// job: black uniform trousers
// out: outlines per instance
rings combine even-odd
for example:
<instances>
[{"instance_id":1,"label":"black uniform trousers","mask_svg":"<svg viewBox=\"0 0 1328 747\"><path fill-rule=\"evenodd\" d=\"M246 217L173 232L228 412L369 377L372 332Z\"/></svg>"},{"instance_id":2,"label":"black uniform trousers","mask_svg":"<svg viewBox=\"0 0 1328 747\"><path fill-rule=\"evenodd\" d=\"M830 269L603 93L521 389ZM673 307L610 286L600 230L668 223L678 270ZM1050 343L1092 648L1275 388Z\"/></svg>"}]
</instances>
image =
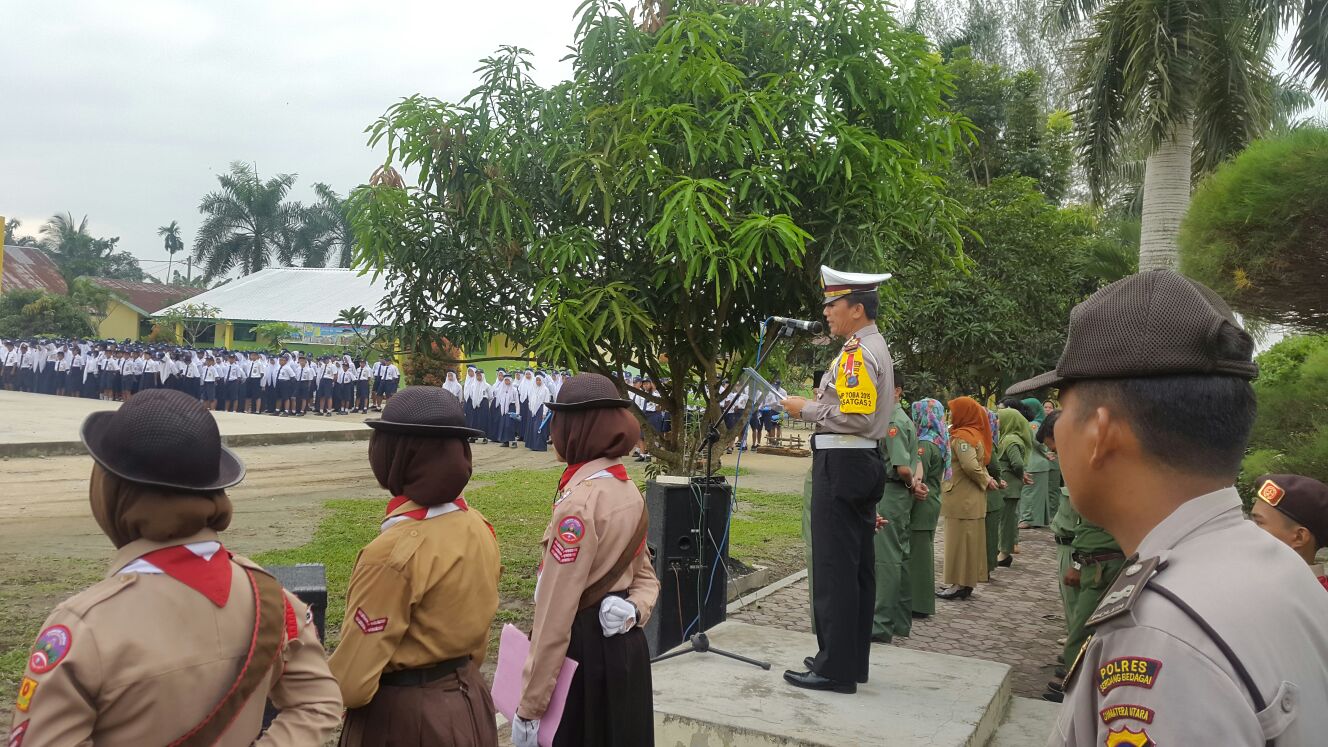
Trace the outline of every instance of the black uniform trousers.
<instances>
[{"instance_id":1,"label":"black uniform trousers","mask_svg":"<svg viewBox=\"0 0 1328 747\"><path fill-rule=\"evenodd\" d=\"M876 507L883 493L885 478L885 462L879 449L819 449L814 449L811 515L813 605L819 649L812 668L815 673L838 682L865 681L868 671L875 598L873 537L875 529Z\"/></svg>"}]
</instances>

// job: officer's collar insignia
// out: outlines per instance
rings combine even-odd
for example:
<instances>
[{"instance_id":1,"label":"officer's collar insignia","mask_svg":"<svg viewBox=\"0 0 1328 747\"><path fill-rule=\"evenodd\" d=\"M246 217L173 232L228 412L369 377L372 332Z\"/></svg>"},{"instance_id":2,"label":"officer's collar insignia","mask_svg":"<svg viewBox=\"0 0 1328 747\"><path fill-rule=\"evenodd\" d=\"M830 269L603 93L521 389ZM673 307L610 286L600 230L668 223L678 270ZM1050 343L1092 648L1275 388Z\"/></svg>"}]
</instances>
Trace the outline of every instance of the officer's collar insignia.
<instances>
[{"instance_id":1,"label":"officer's collar insignia","mask_svg":"<svg viewBox=\"0 0 1328 747\"><path fill-rule=\"evenodd\" d=\"M1146 585L1163 566L1160 557L1152 557L1145 560L1139 560L1136 555L1126 561L1126 568L1134 571L1119 574L1111 587L1103 597L1099 605L1085 623L1086 627L1092 627L1129 612L1134 606ZM1137 564L1138 570L1133 569Z\"/></svg>"},{"instance_id":2,"label":"officer's collar insignia","mask_svg":"<svg viewBox=\"0 0 1328 747\"><path fill-rule=\"evenodd\" d=\"M1285 490L1272 480L1266 480L1258 490L1258 497L1270 506L1276 507L1281 501L1285 495Z\"/></svg>"},{"instance_id":3,"label":"officer's collar insignia","mask_svg":"<svg viewBox=\"0 0 1328 747\"><path fill-rule=\"evenodd\" d=\"M860 346L860 340L855 334L847 339L843 347L843 352L852 352L857 350Z\"/></svg>"}]
</instances>

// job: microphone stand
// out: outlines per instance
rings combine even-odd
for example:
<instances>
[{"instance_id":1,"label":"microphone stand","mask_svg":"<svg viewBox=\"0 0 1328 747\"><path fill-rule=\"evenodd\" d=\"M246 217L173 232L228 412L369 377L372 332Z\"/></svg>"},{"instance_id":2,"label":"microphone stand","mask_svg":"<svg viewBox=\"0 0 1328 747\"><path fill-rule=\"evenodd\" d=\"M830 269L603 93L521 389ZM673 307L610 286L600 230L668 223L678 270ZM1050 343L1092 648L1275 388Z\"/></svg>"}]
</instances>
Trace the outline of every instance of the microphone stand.
<instances>
[{"instance_id":1,"label":"microphone stand","mask_svg":"<svg viewBox=\"0 0 1328 747\"><path fill-rule=\"evenodd\" d=\"M698 492L699 502L697 557L691 568L701 574L706 570L705 554L706 538L699 536L707 526L706 517L709 509L710 489L714 483L716 475L713 456L715 445L720 441L721 435L719 428L737 401L736 396L706 428L705 433L691 457L693 465L702 448L706 450L706 463L704 485ZM689 647L676 650L660 655L651 660L652 664L691 653L711 653L758 667L766 671L771 669L772 664L713 647L705 631L705 603L707 595L702 592L702 578L698 576L696 587L697 601L697 633L688 638ZM792 337L793 328L785 326L772 339L764 351L759 349L753 369L757 369L772 350L780 337ZM716 552L715 563L724 563L722 548ZM763 331L769 320L761 321ZM730 513L729 522L733 519Z\"/></svg>"}]
</instances>

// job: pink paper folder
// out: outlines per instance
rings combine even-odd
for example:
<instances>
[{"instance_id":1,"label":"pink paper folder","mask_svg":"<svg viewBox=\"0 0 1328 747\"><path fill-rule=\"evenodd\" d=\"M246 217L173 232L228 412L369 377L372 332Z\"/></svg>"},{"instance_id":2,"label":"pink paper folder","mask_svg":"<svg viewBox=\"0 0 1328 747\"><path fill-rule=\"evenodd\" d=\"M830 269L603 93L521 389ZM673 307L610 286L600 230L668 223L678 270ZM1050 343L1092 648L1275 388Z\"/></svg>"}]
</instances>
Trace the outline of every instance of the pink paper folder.
<instances>
[{"instance_id":1,"label":"pink paper folder","mask_svg":"<svg viewBox=\"0 0 1328 747\"><path fill-rule=\"evenodd\" d=\"M497 710L513 723L521 699L523 671L531 645L529 638L512 624L506 624L501 633L499 654L491 692ZM578 663L565 658L548 707L541 720L538 741L541 747L551 747L563 714L569 688Z\"/></svg>"}]
</instances>

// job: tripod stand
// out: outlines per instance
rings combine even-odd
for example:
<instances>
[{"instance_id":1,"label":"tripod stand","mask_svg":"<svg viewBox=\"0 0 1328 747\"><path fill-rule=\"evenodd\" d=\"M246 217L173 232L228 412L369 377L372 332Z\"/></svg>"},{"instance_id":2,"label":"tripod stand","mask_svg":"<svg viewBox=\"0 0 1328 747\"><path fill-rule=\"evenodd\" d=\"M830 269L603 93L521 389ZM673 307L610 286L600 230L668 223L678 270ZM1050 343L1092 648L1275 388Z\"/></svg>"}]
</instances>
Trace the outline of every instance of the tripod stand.
<instances>
[{"instance_id":1,"label":"tripod stand","mask_svg":"<svg viewBox=\"0 0 1328 747\"><path fill-rule=\"evenodd\" d=\"M697 601L697 633L687 638L691 647L663 654L651 660L651 664L691 653L712 653L761 668L769 672L772 664L713 647L705 631L705 597L714 590L702 593L703 580L698 576L696 587ZM699 499L698 535L707 527L706 517L709 510L710 487L715 484L716 472L713 458L715 445L720 441L721 435L719 427L736 402L736 397L719 414L716 420L709 424L693 458L693 463L702 448L706 450L705 486L700 490L693 487ZM694 567L701 574L707 567L705 560L706 537L698 536L696 561ZM758 341L758 354L754 367L758 367L777 341L777 336L763 352ZM716 548L714 563L724 563L722 548ZM762 322L762 338L766 323ZM782 336L789 336L790 330Z\"/></svg>"}]
</instances>

